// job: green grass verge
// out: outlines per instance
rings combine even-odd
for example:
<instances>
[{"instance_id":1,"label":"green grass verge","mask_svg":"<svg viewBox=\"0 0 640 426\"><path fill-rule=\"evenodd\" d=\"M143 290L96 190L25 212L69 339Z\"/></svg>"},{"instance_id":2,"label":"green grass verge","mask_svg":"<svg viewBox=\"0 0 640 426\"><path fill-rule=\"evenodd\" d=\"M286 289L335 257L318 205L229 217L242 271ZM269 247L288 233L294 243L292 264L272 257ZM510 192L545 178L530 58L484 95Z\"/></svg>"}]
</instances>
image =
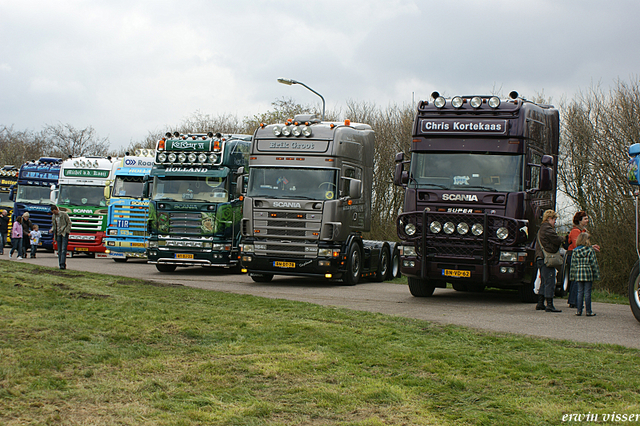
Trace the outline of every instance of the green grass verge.
<instances>
[{"instance_id":1,"label":"green grass verge","mask_svg":"<svg viewBox=\"0 0 640 426\"><path fill-rule=\"evenodd\" d=\"M477 425L534 425L561 424L564 414L640 413L640 378L637 369L639 351L615 346L582 344L492 333L378 314L181 287L163 287L139 280L0 261L0 424L7 425Z\"/></svg>"}]
</instances>

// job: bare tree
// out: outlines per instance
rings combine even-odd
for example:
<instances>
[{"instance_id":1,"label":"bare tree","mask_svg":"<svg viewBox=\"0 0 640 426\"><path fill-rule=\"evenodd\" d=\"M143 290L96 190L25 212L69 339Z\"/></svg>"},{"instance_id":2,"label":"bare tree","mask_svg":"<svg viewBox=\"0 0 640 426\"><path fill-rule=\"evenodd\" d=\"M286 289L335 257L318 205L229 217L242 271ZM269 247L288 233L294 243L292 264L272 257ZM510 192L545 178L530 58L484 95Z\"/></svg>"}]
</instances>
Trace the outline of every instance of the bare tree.
<instances>
[{"instance_id":1,"label":"bare tree","mask_svg":"<svg viewBox=\"0 0 640 426\"><path fill-rule=\"evenodd\" d=\"M6 165L14 165L18 167L22 164L28 161L36 160L45 154L46 142L42 133L35 133L29 130L16 131L13 127L2 126L0 129L0 167Z\"/></svg>"},{"instance_id":2,"label":"bare tree","mask_svg":"<svg viewBox=\"0 0 640 426\"><path fill-rule=\"evenodd\" d=\"M630 271L637 258L635 253L634 208L626 173L628 145L640 142L640 81L636 80L630 83L619 81L607 94L597 86L580 95L563 108L559 177L563 192L581 209L588 213L591 221L590 228L593 238L602 248L599 258L603 279L599 286L612 291L623 292Z\"/></svg>"},{"instance_id":3,"label":"bare tree","mask_svg":"<svg viewBox=\"0 0 640 426\"><path fill-rule=\"evenodd\" d=\"M46 125L43 133L50 144L49 151L49 155L65 158L69 156L77 157L82 156L106 156L109 149L109 145L108 138L99 138L96 133L93 127L89 126L83 129L77 129L70 124L59 124L55 125Z\"/></svg>"}]
</instances>

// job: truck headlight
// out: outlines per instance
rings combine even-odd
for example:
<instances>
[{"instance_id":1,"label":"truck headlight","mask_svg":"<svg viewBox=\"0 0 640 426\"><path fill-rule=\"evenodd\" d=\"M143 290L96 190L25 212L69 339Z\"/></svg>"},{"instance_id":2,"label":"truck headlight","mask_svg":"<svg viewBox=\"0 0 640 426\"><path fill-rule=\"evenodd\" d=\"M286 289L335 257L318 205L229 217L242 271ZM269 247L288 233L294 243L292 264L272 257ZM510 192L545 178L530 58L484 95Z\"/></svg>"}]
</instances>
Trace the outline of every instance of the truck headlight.
<instances>
[{"instance_id":1,"label":"truck headlight","mask_svg":"<svg viewBox=\"0 0 640 426\"><path fill-rule=\"evenodd\" d=\"M256 250L255 249L253 244L244 244L242 247L242 251L245 253L252 253Z\"/></svg>"},{"instance_id":2,"label":"truck headlight","mask_svg":"<svg viewBox=\"0 0 640 426\"><path fill-rule=\"evenodd\" d=\"M405 226L405 232L408 236L412 236L416 233L416 229L417 230L415 225L411 223L410 223Z\"/></svg>"},{"instance_id":3,"label":"truck headlight","mask_svg":"<svg viewBox=\"0 0 640 426\"><path fill-rule=\"evenodd\" d=\"M509 235L508 229L505 227L501 227L496 231L496 235L499 239L503 240L506 239Z\"/></svg>"},{"instance_id":4,"label":"truck headlight","mask_svg":"<svg viewBox=\"0 0 640 426\"><path fill-rule=\"evenodd\" d=\"M500 253L500 258L498 259L502 262L503 261L510 262L514 262L518 260L518 254L515 252L506 252L506 251Z\"/></svg>"},{"instance_id":5,"label":"truck headlight","mask_svg":"<svg viewBox=\"0 0 640 426\"><path fill-rule=\"evenodd\" d=\"M149 241L148 246L150 249L154 248L158 248L158 245L159 247L158 241Z\"/></svg>"},{"instance_id":6,"label":"truck headlight","mask_svg":"<svg viewBox=\"0 0 640 426\"><path fill-rule=\"evenodd\" d=\"M440 222L436 221L432 221L434 222L431 222L430 227L431 232L436 234L440 232L442 230L442 226Z\"/></svg>"},{"instance_id":7,"label":"truck headlight","mask_svg":"<svg viewBox=\"0 0 640 426\"><path fill-rule=\"evenodd\" d=\"M399 249L400 255L405 256L416 256L416 251L414 246L400 246Z\"/></svg>"}]
</instances>

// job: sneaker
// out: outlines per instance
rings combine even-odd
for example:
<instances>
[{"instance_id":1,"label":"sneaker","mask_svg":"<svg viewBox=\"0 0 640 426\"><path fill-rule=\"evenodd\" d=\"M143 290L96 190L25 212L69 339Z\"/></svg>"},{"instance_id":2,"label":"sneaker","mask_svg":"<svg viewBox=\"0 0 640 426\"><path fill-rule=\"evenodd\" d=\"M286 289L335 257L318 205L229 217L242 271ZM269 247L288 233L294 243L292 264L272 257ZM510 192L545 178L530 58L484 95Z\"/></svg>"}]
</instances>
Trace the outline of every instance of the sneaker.
<instances>
[{"instance_id":1,"label":"sneaker","mask_svg":"<svg viewBox=\"0 0 640 426\"><path fill-rule=\"evenodd\" d=\"M582 311L578 311L576 314L576 316L582 316Z\"/></svg>"},{"instance_id":2,"label":"sneaker","mask_svg":"<svg viewBox=\"0 0 640 426\"><path fill-rule=\"evenodd\" d=\"M23 259L20 255L19 257L18 255L17 260L22 260Z\"/></svg>"},{"instance_id":3,"label":"sneaker","mask_svg":"<svg viewBox=\"0 0 640 426\"><path fill-rule=\"evenodd\" d=\"M590 313L586 313L586 316L590 317L592 316L596 316L596 314L592 312L588 312Z\"/></svg>"},{"instance_id":4,"label":"sneaker","mask_svg":"<svg viewBox=\"0 0 640 426\"><path fill-rule=\"evenodd\" d=\"M10 253L10 258L12 258L13 254L14 253Z\"/></svg>"}]
</instances>

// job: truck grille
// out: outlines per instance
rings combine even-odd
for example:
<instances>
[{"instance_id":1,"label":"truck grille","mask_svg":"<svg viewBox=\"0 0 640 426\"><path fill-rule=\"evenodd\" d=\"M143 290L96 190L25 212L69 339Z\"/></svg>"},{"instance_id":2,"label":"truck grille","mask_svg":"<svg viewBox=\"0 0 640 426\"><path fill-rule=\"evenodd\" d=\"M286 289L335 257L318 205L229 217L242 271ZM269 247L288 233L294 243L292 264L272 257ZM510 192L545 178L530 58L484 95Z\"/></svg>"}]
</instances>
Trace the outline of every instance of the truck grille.
<instances>
[{"instance_id":1,"label":"truck grille","mask_svg":"<svg viewBox=\"0 0 640 426\"><path fill-rule=\"evenodd\" d=\"M317 249L322 219L322 212L301 210L290 211L262 210L254 210L253 217L253 223L254 229L249 233L262 242L266 244L267 252L256 249L256 254L267 254L277 256L285 256L291 258L315 258L317 254Z\"/></svg>"},{"instance_id":2,"label":"truck grille","mask_svg":"<svg viewBox=\"0 0 640 426\"><path fill-rule=\"evenodd\" d=\"M483 260L485 252L489 260L493 260L499 253L498 246L513 246L519 241L526 241L526 235L522 229L523 224L517 220L501 216L478 213L458 213L428 212L402 213L397 220L397 232L400 239L405 241L420 242L425 237L421 244L415 244L421 257L425 249L428 257L456 258L470 260ZM435 222L439 223L434 228L440 228L440 232L433 232L431 225ZM505 238L499 238L499 234L503 235L505 229L507 233ZM407 231L416 230L410 236ZM447 226L450 233L444 232ZM426 229L423 228L423 221L426 225ZM475 226L476 233L472 232Z\"/></svg>"},{"instance_id":3,"label":"truck grille","mask_svg":"<svg viewBox=\"0 0 640 426\"><path fill-rule=\"evenodd\" d=\"M102 230L103 216L101 215L77 215L69 214L70 219L72 224L71 231L74 232L98 232Z\"/></svg>"}]
</instances>

